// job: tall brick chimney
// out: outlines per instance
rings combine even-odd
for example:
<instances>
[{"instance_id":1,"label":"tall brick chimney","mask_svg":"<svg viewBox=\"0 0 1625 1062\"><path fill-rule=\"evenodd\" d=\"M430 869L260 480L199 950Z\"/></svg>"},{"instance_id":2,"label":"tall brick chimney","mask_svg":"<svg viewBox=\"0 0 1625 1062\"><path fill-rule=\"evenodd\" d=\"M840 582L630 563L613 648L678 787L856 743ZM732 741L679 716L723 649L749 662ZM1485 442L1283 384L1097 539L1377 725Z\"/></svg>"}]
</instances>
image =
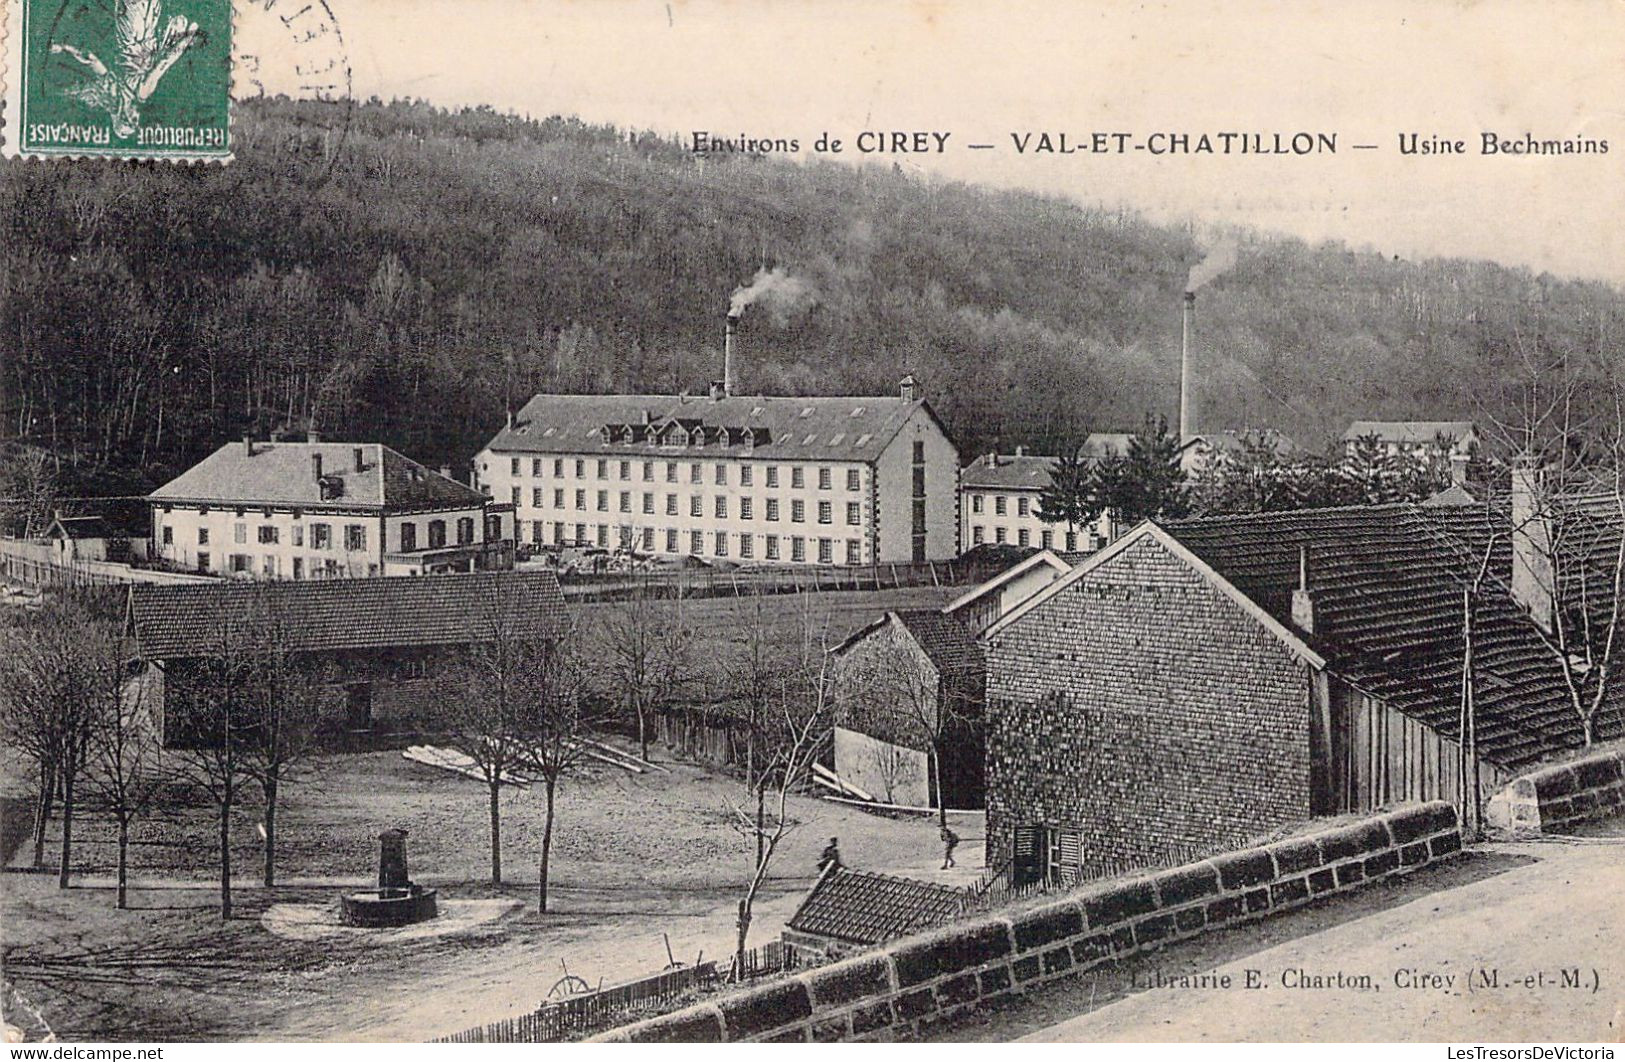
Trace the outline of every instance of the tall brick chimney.
<instances>
[{"instance_id":1,"label":"tall brick chimney","mask_svg":"<svg viewBox=\"0 0 1625 1062\"><path fill-rule=\"evenodd\" d=\"M1554 621L1554 575L1552 559L1552 530L1543 491L1544 472L1535 456L1526 453L1514 458L1511 471L1512 566L1511 588L1514 599L1528 611L1537 624L1550 632Z\"/></svg>"},{"instance_id":2,"label":"tall brick chimney","mask_svg":"<svg viewBox=\"0 0 1625 1062\"><path fill-rule=\"evenodd\" d=\"M729 313L726 318L724 340L724 359L722 387L724 396L732 396L736 384L733 354L736 328L739 318L737 314Z\"/></svg>"}]
</instances>

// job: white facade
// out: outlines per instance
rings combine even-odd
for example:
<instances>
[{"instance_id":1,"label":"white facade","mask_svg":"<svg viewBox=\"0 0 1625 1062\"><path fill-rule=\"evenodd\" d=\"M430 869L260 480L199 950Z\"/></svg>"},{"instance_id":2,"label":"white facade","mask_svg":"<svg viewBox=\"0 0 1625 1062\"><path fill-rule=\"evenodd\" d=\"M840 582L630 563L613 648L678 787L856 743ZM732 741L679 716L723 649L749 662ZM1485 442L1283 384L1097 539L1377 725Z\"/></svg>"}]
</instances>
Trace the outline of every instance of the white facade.
<instances>
[{"instance_id":1,"label":"white facade","mask_svg":"<svg viewBox=\"0 0 1625 1062\"><path fill-rule=\"evenodd\" d=\"M1060 552L1090 552L1104 545L1113 538L1113 522L1106 513L1090 523L1073 526L1043 521L1039 515L1041 494L1051 481L1050 471L1056 458L1026 454L1019 450L1013 455L984 455L963 470L959 521L962 532L961 553L985 543L1045 549Z\"/></svg>"}]
</instances>

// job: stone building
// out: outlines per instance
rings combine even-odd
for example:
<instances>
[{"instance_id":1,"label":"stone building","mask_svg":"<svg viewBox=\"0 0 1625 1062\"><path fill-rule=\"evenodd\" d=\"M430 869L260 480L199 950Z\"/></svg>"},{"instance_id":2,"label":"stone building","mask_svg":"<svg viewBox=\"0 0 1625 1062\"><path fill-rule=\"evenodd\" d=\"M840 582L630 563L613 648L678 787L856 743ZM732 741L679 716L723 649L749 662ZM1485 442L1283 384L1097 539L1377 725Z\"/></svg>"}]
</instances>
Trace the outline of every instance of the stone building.
<instances>
[{"instance_id":1,"label":"stone building","mask_svg":"<svg viewBox=\"0 0 1625 1062\"><path fill-rule=\"evenodd\" d=\"M379 444L245 439L220 449L151 494L153 555L174 567L241 578L306 580L502 569L513 567L513 508Z\"/></svg>"},{"instance_id":2,"label":"stone building","mask_svg":"<svg viewBox=\"0 0 1625 1062\"><path fill-rule=\"evenodd\" d=\"M519 521L521 541L535 548L590 546L731 563L863 565L949 559L957 553L958 451L910 376L892 397L772 397L728 395L718 386L711 397L660 395L535 395L474 459L479 482L496 499L513 504Z\"/></svg>"},{"instance_id":3,"label":"stone building","mask_svg":"<svg viewBox=\"0 0 1625 1062\"><path fill-rule=\"evenodd\" d=\"M139 667L131 693L140 695L166 744L187 744L189 706L210 658L224 652L276 651L289 653L324 687L329 709L318 725L332 737L363 746L434 732L442 720L436 716L434 685L439 671L475 646L509 638L555 640L567 632L568 613L556 575L547 571L429 575L413 579L381 578L264 583L222 582L200 585L137 585L130 590L126 626Z\"/></svg>"},{"instance_id":4,"label":"stone building","mask_svg":"<svg viewBox=\"0 0 1625 1062\"><path fill-rule=\"evenodd\" d=\"M1584 741L1559 666L1513 587L1514 553L1523 543L1504 517L1477 507L1391 505L1212 518L1140 526L1017 606L988 630L988 866L1008 868L1013 880L1087 877L1189 858L1307 818L1413 800L1473 801L1494 792L1513 772ZM1472 624L1472 729L1464 743L1461 708L1468 613ZM1485 556L1489 574L1469 595ZM1622 729L1614 711L1608 733Z\"/></svg>"}]
</instances>

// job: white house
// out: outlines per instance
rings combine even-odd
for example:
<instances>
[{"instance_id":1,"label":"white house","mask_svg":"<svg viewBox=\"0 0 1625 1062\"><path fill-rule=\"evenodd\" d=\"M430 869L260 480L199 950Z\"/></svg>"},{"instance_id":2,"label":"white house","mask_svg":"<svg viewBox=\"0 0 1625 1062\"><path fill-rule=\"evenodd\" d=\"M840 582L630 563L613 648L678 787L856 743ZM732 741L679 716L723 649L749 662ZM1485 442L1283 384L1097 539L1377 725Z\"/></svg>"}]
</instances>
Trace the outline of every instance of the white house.
<instances>
[{"instance_id":1,"label":"white house","mask_svg":"<svg viewBox=\"0 0 1625 1062\"><path fill-rule=\"evenodd\" d=\"M661 395L535 395L474 459L479 484L494 498L512 504L519 520L519 539L536 547L593 546L731 562L854 565L947 559L957 552L958 451L910 376L892 397L775 397L727 395L719 387L708 397Z\"/></svg>"}]
</instances>

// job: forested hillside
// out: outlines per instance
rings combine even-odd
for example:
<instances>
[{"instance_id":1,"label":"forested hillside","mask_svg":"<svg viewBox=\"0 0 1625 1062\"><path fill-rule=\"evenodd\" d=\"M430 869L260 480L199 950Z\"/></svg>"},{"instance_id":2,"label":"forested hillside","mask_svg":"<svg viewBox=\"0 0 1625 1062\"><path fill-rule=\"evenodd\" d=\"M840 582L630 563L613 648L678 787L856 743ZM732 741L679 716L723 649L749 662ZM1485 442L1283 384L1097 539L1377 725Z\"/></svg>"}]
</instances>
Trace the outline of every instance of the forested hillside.
<instances>
[{"instance_id":1,"label":"forested hillside","mask_svg":"<svg viewBox=\"0 0 1625 1062\"><path fill-rule=\"evenodd\" d=\"M227 167L34 163L0 168L0 352L4 353L0 435L38 443L63 459L63 482L87 489L145 489L231 436L310 424L337 438L378 439L430 464L462 464L502 422L504 404L536 391L698 390L720 373L721 320L731 293L765 267L794 282L746 311L737 343L740 389L776 393L891 393L904 370L916 373L968 457L991 446L1045 445L1064 433L1138 426L1145 411L1176 412L1181 289L1202 251L1191 232L1063 200L923 180L887 169L691 155L667 140L562 119L520 120L481 110L448 114L420 104L365 104L344 115L329 105L277 101L238 107L238 161ZM1568 282L1486 264L1400 261L1261 235L1243 235L1236 267L1203 289L1198 309L1201 428L1273 426L1317 447L1355 416L1458 418L1507 401L1495 382L1525 350L1617 351L1625 334L1625 295L1602 284Z\"/></svg>"}]
</instances>

